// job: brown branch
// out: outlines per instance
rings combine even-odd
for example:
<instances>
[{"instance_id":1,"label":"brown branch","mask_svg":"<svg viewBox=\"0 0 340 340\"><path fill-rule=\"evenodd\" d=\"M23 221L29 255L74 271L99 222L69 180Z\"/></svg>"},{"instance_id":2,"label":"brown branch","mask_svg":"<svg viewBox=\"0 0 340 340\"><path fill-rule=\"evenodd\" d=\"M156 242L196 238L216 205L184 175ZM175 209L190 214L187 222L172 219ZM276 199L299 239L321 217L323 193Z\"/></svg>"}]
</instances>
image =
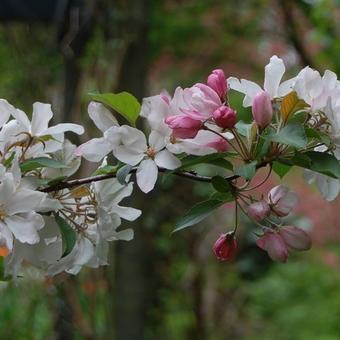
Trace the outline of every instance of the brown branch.
<instances>
[{"instance_id":1,"label":"brown branch","mask_svg":"<svg viewBox=\"0 0 340 340\"><path fill-rule=\"evenodd\" d=\"M99 181L116 177L116 173L107 174L94 176L78 179L77 179L64 182L60 182L51 186L41 189L42 192L53 192L61 190L67 188L69 189L74 187L83 185ZM182 171L184 172L177 171L172 172L167 172L174 175L196 181L210 183L213 177L199 175L192 171ZM257 164L256 169L264 167L272 162L275 158L270 158L264 161ZM236 180L241 177L238 175L233 175L231 176L225 177L225 180L230 181ZM159 168L158 171L164 173L170 170L162 168ZM129 173L136 173L137 168L133 168Z\"/></svg>"}]
</instances>

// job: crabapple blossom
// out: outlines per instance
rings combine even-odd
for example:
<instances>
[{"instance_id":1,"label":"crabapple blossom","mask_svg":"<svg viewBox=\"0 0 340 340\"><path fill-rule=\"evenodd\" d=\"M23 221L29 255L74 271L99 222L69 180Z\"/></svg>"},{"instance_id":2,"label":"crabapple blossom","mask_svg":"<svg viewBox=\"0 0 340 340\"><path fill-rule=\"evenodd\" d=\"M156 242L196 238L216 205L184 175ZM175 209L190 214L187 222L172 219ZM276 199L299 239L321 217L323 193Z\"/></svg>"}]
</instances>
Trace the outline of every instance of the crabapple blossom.
<instances>
[{"instance_id":1,"label":"crabapple blossom","mask_svg":"<svg viewBox=\"0 0 340 340\"><path fill-rule=\"evenodd\" d=\"M172 137L185 139L190 138L194 138L202 127L202 125L201 121L193 119L189 115L181 114L182 115L169 116L169 117L165 119L165 121L172 130L172 134L174 136Z\"/></svg>"},{"instance_id":2,"label":"crabapple blossom","mask_svg":"<svg viewBox=\"0 0 340 340\"><path fill-rule=\"evenodd\" d=\"M298 203L298 196L294 191L290 191L288 187L280 185L271 189L268 195L268 202L272 211L277 215L282 217L283 216L287 216L291 211Z\"/></svg>"},{"instance_id":3,"label":"crabapple blossom","mask_svg":"<svg viewBox=\"0 0 340 340\"><path fill-rule=\"evenodd\" d=\"M311 247L311 240L309 235L303 230L294 226L285 226L281 228L279 232L289 249L294 250L302 251L303 250L309 250Z\"/></svg>"},{"instance_id":4,"label":"crabapple blossom","mask_svg":"<svg viewBox=\"0 0 340 340\"><path fill-rule=\"evenodd\" d=\"M262 200L251 204L247 207L247 211L248 215L257 221L262 221L265 217L269 216L270 212L270 207L268 203L266 201Z\"/></svg>"},{"instance_id":5,"label":"crabapple blossom","mask_svg":"<svg viewBox=\"0 0 340 340\"><path fill-rule=\"evenodd\" d=\"M270 258L278 262L286 262L288 258L288 249L283 238L279 233L272 231L268 231L256 241L257 246L267 252Z\"/></svg>"}]
</instances>

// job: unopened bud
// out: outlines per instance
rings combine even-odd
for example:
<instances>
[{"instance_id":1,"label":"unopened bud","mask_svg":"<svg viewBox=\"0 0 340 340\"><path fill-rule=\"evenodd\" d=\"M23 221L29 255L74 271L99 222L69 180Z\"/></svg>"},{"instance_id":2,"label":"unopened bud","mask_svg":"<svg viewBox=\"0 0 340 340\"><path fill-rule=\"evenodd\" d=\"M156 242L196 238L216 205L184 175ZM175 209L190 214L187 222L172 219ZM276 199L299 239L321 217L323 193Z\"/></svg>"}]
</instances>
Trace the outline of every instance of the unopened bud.
<instances>
[{"instance_id":1,"label":"unopened bud","mask_svg":"<svg viewBox=\"0 0 340 340\"><path fill-rule=\"evenodd\" d=\"M214 254L215 254L218 260L223 261L228 261L232 260L237 250L237 241L233 232L232 233L222 234L220 236L216 241L213 247Z\"/></svg>"},{"instance_id":2,"label":"unopened bud","mask_svg":"<svg viewBox=\"0 0 340 340\"><path fill-rule=\"evenodd\" d=\"M212 72L208 77L207 82L208 86L212 88L219 96L222 100L223 100L228 90L226 78L223 70L221 69L217 69L212 71Z\"/></svg>"},{"instance_id":3,"label":"unopened bud","mask_svg":"<svg viewBox=\"0 0 340 340\"><path fill-rule=\"evenodd\" d=\"M225 129L234 127L236 123L236 112L228 106L223 105L213 112L213 117L216 124L217 125Z\"/></svg>"},{"instance_id":4,"label":"unopened bud","mask_svg":"<svg viewBox=\"0 0 340 340\"><path fill-rule=\"evenodd\" d=\"M255 95L252 106L252 114L255 121L259 127L263 129L264 128L269 125L272 120L273 112L273 110L270 96L267 92L263 91L260 92Z\"/></svg>"}]
</instances>

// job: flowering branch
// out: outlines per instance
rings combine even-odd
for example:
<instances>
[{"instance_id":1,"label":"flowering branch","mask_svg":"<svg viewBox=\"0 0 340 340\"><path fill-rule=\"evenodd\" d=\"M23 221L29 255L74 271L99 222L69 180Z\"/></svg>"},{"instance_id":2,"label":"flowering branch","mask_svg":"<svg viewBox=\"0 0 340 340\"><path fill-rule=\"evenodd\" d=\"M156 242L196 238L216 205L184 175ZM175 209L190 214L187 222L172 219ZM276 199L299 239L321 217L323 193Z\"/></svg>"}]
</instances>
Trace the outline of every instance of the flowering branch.
<instances>
[{"instance_id":1,"label":"flowering branch","mask_svg":"<svg viewBox=\"0 0 340 340\"><path fill-rule=\"evenodd\" d=\"M307 67L295 77L281 83L285 68L282 60L274 55L266 67L263 87L249 81L232 77L226 78L222 70L215 70L209 75L206 84L199 83L185 89L178 87L172 97L162 94L144 99L141 106L132 95L125 92L117 94L93 94L88 109L90 118L102 133L101 137L92 139L77 147L63 137L66 131L83 134L84 128L75 124L60 124L48 127L53 114L49 104L33 103L32 120L5 100L0 101L0 247L6 249L5 274L17 277L25 262L31 264L50 276L64 271L75 274L84 266L97 267L107 264L108 242L115 240L132 240L133 229L120 229L122 220L135 221L141 214L140 210L119 205L121 201L132 194L134 184L131 180L131 173L139 189L146 194L154 189L160 172L210 184L214 191L208 199L192 207L177 223L174 232L196 224L227 202L235 202L235 224L217 239L213 249L219 260L227 261L233 259L237 248L238 216L239 210L248 216L256 229L257 245L276 261L285 262L290 252L310 249L311 241L306 232L293 226L286 226L282 218L290 214L298 201L296 193L285 186L278 185L259 197L253 191L265 183L274 172L282 178L293 166L305 168L308 182L316 182L326 199L333 200L340 191L340 83L333 72L326 71L324 76ZM243 105L248 112L249 124L240 120L228 97L234 90L245 94ZM80 167L82 157L92 162L101 162L96 175L80 179L69 179ZM194 169L196 165L219 167L223 175L204 176ZM270 169L259 183L250 185L259 169L269 165ZM135 127L137 119L145 119L150 129L148 136ZM120 126L111 109L125 118L129 124ZM106 159L111 153L115 160L111 165Z\"/></svg>"}]
</instances>

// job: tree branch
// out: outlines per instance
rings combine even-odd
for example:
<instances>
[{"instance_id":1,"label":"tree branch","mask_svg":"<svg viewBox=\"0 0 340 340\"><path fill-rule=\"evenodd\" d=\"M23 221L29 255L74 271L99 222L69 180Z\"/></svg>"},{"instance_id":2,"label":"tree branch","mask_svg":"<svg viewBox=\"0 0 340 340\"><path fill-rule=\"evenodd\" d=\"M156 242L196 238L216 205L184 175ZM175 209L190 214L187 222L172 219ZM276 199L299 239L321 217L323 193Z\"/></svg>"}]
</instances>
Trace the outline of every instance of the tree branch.
<instances>
[{"instance_id":1,"label":"tree branch","mask_svg":"<svg viewBox=\"0 0 340 340\"><path fill-rule=\"evenodd\" d=\"M40 191L44 192L53 192L61 190L67 188L69 189L74 187L83 185L99 181L116 177L116 173L112 173L108 174L86 177L86 178L72 180L64 182L60 182L51 186L45 188ZM210 183L213 177L199 175L192 171L185 171L181 172L179 171L175 171L170 174L196 181ZM271 163L274 159L271 158L269 159L257 164L256 169L262 168ZM230 181L235 180L241 177L238 175L233 175L231 176L225 177L225 180ZM169 171L168 169L158 168L159 172L165 173ZM136 173L137 168L133 168L129 173Z\"/></svg>"}]
</instances>

